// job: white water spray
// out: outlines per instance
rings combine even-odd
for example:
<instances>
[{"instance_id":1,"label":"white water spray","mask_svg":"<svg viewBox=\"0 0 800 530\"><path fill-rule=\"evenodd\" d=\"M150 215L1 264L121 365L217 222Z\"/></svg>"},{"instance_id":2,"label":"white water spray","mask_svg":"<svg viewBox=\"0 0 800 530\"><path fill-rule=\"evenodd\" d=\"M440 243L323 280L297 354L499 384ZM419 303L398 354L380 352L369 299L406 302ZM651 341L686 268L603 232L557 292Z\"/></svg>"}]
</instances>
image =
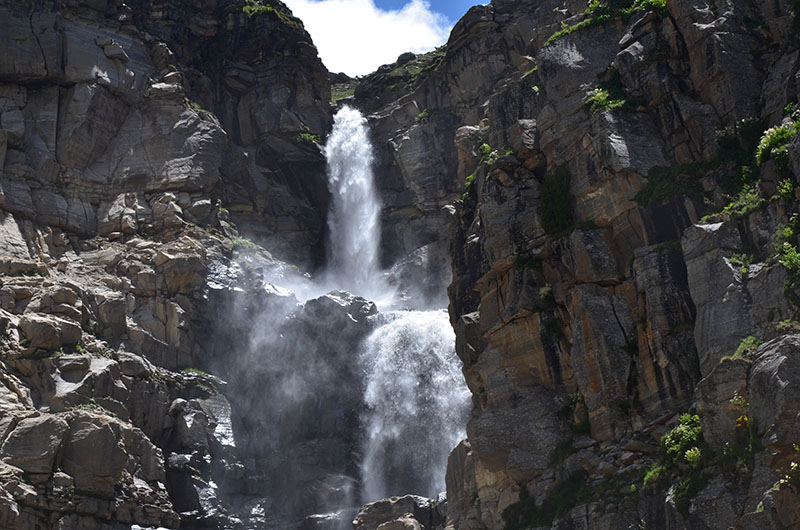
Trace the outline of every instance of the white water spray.
<instances>
[{"instance_id":1,"label":"white water spray","mask_svg":"<svg viewBox=\"0 0 800 530\"><path fill-rule=\"evenodd\" d=\"M375 190L372 166L374 160L366 120L359 111L344 106L334 117L334 126L325 148L328 165L328 183L332 198L328 220L330 234L327 272L329 281L338 287L372 300L381 305L380 301L388 301L392 298L379 267L380 220L380 202Z\"/></svg>"},{"instance_id":2,"label":"white water spray","mask_svg":"<svg viewBox=\"0 0 800 530\"><path fill-rule=\"evenodd\" d=\"M362 502L368 502L392 495L411 493L434 497L443 490L448 454L463 437L469 408L470 393L464 383L459 361L454 351L454 335L445 310L432 311L400 311L379 315L386 321L370 335L363 346L360 358L367 380L365 399L368 410L364 418L366 439L362 471Z\"/></svg>"}]
</instances>

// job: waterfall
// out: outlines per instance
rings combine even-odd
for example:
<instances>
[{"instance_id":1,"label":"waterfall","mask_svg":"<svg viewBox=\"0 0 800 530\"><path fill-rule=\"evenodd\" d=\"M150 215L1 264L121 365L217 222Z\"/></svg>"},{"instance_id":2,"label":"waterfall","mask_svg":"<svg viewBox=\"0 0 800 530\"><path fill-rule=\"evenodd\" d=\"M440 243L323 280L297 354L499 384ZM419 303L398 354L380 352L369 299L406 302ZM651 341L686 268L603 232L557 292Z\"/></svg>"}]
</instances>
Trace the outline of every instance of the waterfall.
<instances>
[{"instance_id":1,"label":"waterfall","mask_svg":"<svg viewBox=\"0 0 800 530\"><path fill-rule=\"evenodd\" d=\"M395 311L381 316L387 321L369 336L362 347L360 358L366 377L365 402L368 408L364 418L365 446L362 468L362 501L367 502L396 494L412 493L433 497L443 490L447 456L464 435L464 429L469 409L470 393L465 385L454 349L454 335L445 310L432 311Z\"/></svg>"},{"instance_id":2,"label":"waterfall","mask_svg":"<svg viewBox=\"0 0 800 530\"><path fill-rule=\"evenodd\" d=\"M430 311L391 311L377 316L380 322L361 347L358 359L364 372L366 412L362 414L363 441L361 475L362 502L370 502L389 495L411 493L434 496L444 489L444 479L448 453L463 437L469 409L470 394L464 382L454 347L454 335L445 310ZM339 287L375 301L380 309L392 308L396 302L379 267L378 251L380 238L380 205L375 188L372 168L373 156L366 121L357 110L345 106L335 116L334 127L327 144L328 179L332 200L328 223L330 240L328 279Z\"/></svg>"},{"instance_id":3,"label":"waterfall","mask_svg":"<svg viewBox=\"0 0 800 530\"><path fill-rule=\"evenodd\" d=\"M344 106L334 117L334 126L325 148L328 170L328 180L331 202L328 220L329 234L328 265L327 269L328 281L338 287L376 301L390 299L391 295L379 268L378 251L380 240L380 203L375 188L372 167L374 158L366 121L359 111Z\"/></svg>"}]
</instances>

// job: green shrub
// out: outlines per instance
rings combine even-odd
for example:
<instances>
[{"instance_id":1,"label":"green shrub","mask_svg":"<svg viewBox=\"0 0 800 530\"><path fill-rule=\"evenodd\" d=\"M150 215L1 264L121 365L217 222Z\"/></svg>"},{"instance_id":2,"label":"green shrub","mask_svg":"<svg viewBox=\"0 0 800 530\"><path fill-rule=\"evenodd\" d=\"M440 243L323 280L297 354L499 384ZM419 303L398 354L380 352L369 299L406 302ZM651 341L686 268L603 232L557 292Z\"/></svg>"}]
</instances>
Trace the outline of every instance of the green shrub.
<instances>
[{"instance_id":1,"label":"green shrub","mask_svg":"<svg viewBox=\"0 0 800 530\"><path fill-rule=\"evenodd\" d=\"M678 425L662 437L660 443L668 458L673 464L682 463L688 463L685 457L687 450L694 448L703 448L702 429L698 415L681 414Z\"/></svg>"},{"instance_id":2,"label":"green shrub","mask_svg":"<svg viewBox=\"0 0 800 530\"><path fill-rule=\"evenodd\" d=\"M761 197L759 189L756 185L745 185L733 201L723 208L722 212L730 215L735 218L743 217L748 214L761 208L766 204L766 200Z\"/></svg>"},{"instance_id":3,"label":"green shrub","mask_svg":"<svg viewBox=\"0 0 800 530\"><path fill-rule=\"evenodd\" d=\"M298 134L295 138L296 141L300 143L306 143L317 144L321 142L320 136L307 132L303 132Z\"/></svg>"},{"instance_id":4,"label":"green shrub","mask_svg":"<svg viewBox=\"0 0 800 530\"><path fill-rule=\"evenodd\" d=\"M669 14L665 0L636 0L632 3L628 0L608 0L604 2L599 0L591 0L582 15L584 19L570 26L563 21L561 29L549 37L545 42L545 46L566 35L586 28L602 24L616 17L626 20L635 12L644 11L653 11L663 17Z\"/></svg>"},{"instance_id":5,"label":"green shrub","mask_svg":"<svg viewBox=\"0 0 800 530\"><path fill-rule=\"evenodd\" d=\"M590 92L585 101L585 105L589 106L590 112L595 113L603 111L611 111L623 107L626 103L625 99L612 99L608 90L603 89L598 87Z\"/></svg>"},{"instance_id":6,"label":"green shrub","mask_svg":"<svg viewBox=\"0 0 800 530\"><path fill-rule=\"evenodd\" d=\"M752 360L754 351L763 343L763 339L751 335L742 340L734 353L733 358L740 358L748 360Z\"/></svg>"},{"instance_id":7,"label":"green shrub","mask_svg":"<svg viewBox=\"0 0 800 530\"><path fill-rule=\"evenodd\" d=\"M691 500L698 492L702 490L708 482L710 478L710 474L694 471L678 482L673 491L673 496L676 509L684 516L688 518Z\"/></svg>"},{"instance_id":8,"label":"green shrub","mask_svg":"<svg viewBox=\"0 0 800 530\"><path fill-rule=\"evenodd\" d=\"M663 488L669 483L669 476L667 468L665 465L658 462L654 462L644 476L644 486L657 486Z\"/></svg>"},{"instance_id":9,"label":"green shrub","mask_svg":"<svg viewBox=\"0 0 800 530\"><path fill-rule=\"evenodd\" d=\"M771 128L765 131L756 149L756 160L759 166L771 158L779 162L782 157L786 156L786 146L794 137L800 129L800 121Z\"/></svg>"},{"instance_id":10,"label":"green shrub","mask_svg":"<svg viewBox=\"0 0 800 530\"><path fill-rule=\"evenodd\" d=\"M748 275L750 265L754 263L755 257L754 255L734 253L729 259L729 262L733 265L740 267L740 271L743 276Z\"/></svg>"},{"instance_id":11,"label":"green shrub","mask_svg":"<svg viewBox=\"0 0 800 530\"><path fill-rule=\"evenodd\" d=\"M474 172L466 177L465 182L464 190L461 196L462 201L465 201L469 198L474 200L477 196L477 192L475 183L476 179L476 172Z\"/></svg>"},{"instance_id":12,"label":"green shrub","mask_svg":"<svg viewBox=\"0 0 800 530\"><path fill-rule=\"evenodd\" d=\"M792 201L795 197L795 184L794 180L790 178L782 179L778 184L777 191L779 196L785 201Z\"/></svg>"},{"instance_id":13,"label":"green shrub","mask_svg":"<svg viewBox=\"0 0 800 530\"><path fill-rule=\"evenodd\" d=\"M546 173L542 182L540 199L541 221L545 233L552 235L560 234L573 226L573 220L571 211L570 176L565 166L559 166L555 171Z\"/></svg>"}]
</instances>

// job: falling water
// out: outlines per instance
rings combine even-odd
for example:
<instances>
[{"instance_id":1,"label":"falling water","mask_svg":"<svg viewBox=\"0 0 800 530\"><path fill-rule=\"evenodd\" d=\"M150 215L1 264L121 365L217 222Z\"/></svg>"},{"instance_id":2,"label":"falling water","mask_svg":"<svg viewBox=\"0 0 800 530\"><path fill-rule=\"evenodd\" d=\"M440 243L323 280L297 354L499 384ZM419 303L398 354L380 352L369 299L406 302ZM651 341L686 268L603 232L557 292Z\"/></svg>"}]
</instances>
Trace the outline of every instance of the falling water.
<instances>
[{"instance_id":1,"label":"falling water","mask_svg":"<svg viewBox=\"0 0 800 530\"><path fill-rule=\"evenodd\" d=\"M469 407L470 394L465 385L454 349L454 335L445 310L432 311L397 311L380 316L387 321L368 336L359 358L367 377L365 400L368 410L365 416L365 449L362 467L362 501L367 502L395 494L413 493L433 497L443 489L448 454L463 436Z\"/></svg>"},{"instance_id":2,"label":"falling water","mask_svg":"<svg viewBox=\"0 0 800 530\"><path fill-rule=\"evenodd\" d=\"M454 336L445 310L430 311L393 311L376 316L381 321L362 346L359 358L365 377L364 402L368 410L363 414L362 502L369 502L389 495L412 493L434 496L443 489L447 455L463 436L469 408L469 396L454 349ZM340 286L378 302L379 307L392 307L395 301L379 268L378 258L380 205L374 187L372 168L373 156L365 119L357 110L345 107L335 115L334 127L326 148L332 204L329 220L330 235L329 274Z\"/></svg>"},{"instance_id":3,"label":"falling water","mask_svg":"<svg viewBox=\"0 0 800 530\"><path fill-rule=\"evenodd\" d=\"M328 273L329 281L336 283L338 287L376 301L390 295L379 268L378 253L380 238L380 203L375 189L372 167L374 159L365 118L357 110L344 106L335 116L333 130L327 142L325 150L328 166L328 183L332 198L328 219L329 230Z\"/></svg>"}]
</instances>

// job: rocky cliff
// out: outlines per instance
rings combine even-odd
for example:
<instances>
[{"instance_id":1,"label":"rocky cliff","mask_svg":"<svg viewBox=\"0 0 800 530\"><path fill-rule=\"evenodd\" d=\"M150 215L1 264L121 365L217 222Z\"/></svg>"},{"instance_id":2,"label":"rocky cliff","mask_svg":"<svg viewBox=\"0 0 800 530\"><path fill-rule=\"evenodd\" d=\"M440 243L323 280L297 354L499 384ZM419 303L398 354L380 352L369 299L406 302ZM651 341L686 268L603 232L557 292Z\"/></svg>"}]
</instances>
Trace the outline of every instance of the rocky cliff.
<instances>
[{"instance_id":1,"label":"rocky cliff","mask_svg":"<svg viewBox=\"0 0 800 530\"><path fill-rule=\"evenodd\" d=\"M247 238L267 244L276 256L311 269L321 263L327 200L323 158L317 143L331 127L328 76L303 25L280 2L76 1L57 2L0 2L0 126L0 300L2 424L0 428L0 525L4 528L82 528L263 526L270 510L248 504L244 461L254 456L235 445L240 417L224 398L225 383L199 369L214 364L208 333L245 287L257 291L251 304L259 303L263 268L290 268ZM243 340L227 344L227 352L242 346Z\"/></svg>"},{"instance_id":2,"label":"rocky cliff","mask_svg":"<svg viewBox=\"0 0 800 530\"><path fill-rule=\"evenodd\" d=\"M440 303L443 285L449 281L450 316L474 405L466 439L449 455L446 503L405 495L366 506L354 521L355 528L762 529L800 528L800 435L797 431L800 269L797 179L800 175L800 7L794 2L655 0L562 3L497 0L471 9L455 27L445 48L420 56L405 55L360 81L350 102L370 115L383 210L382 263L417 288L408 292L408 306ZM323 263L328 201L320 143L332 125L328 76L302 24L278 0L61 0L54 2L0 0L0 389L0 526L7 528L331 528L337 517L296 518L347 506L359 462L353 428L360 402L337 388L359 386L351 345L369 333L373 304L343 292L298 305L288 293L263 282L268 277L297 283ZM265 364L263 350L295 363ZM270 406L278 398L286 405L278 416ZM325 374L316 379L296 379L298 373Z\"/></svg>"},{"instance_id":3,"label":"rocky cliff","mask_svg":"<svg viewBox=\"0 0 800 530\"><path fill-rule=\"evenodd\" d=\"M396 172L414 189L427 185L431 219L451 225L450 313L474 406L465 441L449 457L447 527L451 528L794 528L798 526L797 449L790 426L798 410L789 397L799 382L790 374L796 336L797 177L800 173L798 7L792 4L668 2L537 3L502 1L472 8L456 27L432 67L408 73L407 60L383 67L355 89L355 103L372 114L376 138L384 145L383 172L389 188ZM449 183L460 182L455 197ZM454 206L432 212L451 200Z\"/></svg>"}]
</instances>

